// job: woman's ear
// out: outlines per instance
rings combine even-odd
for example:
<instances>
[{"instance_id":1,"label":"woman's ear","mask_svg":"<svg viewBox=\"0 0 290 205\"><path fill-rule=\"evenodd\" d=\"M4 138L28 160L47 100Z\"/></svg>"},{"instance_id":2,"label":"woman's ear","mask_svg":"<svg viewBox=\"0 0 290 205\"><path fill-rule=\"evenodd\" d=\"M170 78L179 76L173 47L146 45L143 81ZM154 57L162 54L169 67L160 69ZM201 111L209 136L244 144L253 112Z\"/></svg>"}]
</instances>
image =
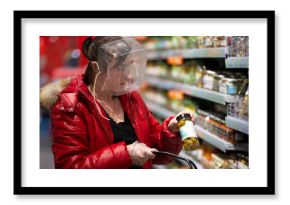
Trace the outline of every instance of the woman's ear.
<instances>
[{"instance_id":1,"label":"woman's ear","mask_svg":"<svg viewBox=\"0 0 290 205\"><path fill-rule=\"evenodd\" d=\"M96 73L100 73L101 72L97 61L91 61L91 65L94 71L96 71Z\"/></svg>"},{"instance_id":2,"label":"woman's ear","mask_svg":"<svg viewBox=\"0 0 290 205\"><path fill-rule=\"evenodd\" d=\"M97 68L97 62L96 61L92 61L91 64L94 70L95 69Z\"/></svg>"}]
</instances>

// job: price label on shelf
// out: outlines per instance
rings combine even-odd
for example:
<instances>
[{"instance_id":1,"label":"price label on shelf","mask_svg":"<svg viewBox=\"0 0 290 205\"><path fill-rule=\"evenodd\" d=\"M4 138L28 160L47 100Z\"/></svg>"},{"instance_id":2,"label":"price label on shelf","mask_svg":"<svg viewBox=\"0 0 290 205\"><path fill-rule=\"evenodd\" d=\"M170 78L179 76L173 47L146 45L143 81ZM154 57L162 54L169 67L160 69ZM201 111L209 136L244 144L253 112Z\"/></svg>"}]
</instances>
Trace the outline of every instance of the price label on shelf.
<instances>
[{"instance_id":1,"label":"price label on shelf","mask_svg":"<svg viewBox=\"0 0 290 205\"><path fill-rule=\"evenodd\" d=\"M182 65L183 63L183 57L179 56L172 56L167 58L167 63L170 65Z\"/></svg>"}]
</instances>

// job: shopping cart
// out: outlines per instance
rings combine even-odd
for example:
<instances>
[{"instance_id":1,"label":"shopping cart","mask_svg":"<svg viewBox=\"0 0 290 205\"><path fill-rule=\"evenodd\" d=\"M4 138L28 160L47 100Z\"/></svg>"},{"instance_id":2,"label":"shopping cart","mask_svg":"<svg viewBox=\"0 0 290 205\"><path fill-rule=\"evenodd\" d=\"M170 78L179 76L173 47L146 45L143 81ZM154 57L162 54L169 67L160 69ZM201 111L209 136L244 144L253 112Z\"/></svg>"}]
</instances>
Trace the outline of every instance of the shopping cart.
<instances>
[{"instance_id":1,"label":"shopping cart","mask_svg":"<svg viewBox=\"0 0 290 205\"><path fill-rule=\"evenodd\" d=\"M187 158L182 157L169 152L161 151L153 151L154 154L161 155L165 155L173 157L177 159L183 160L184 161L188 164L190 169L198 169L194 162L191 160Z\"/></svg>"}]
</instances>

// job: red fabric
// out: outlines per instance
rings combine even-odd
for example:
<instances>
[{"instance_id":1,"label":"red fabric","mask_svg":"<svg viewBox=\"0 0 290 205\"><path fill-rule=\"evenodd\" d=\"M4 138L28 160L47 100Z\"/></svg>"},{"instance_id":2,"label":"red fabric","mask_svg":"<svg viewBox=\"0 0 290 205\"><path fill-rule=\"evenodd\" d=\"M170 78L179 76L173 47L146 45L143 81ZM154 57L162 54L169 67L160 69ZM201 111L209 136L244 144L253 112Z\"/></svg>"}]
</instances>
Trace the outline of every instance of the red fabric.
<instances>
[{"instance_id":1,"label":"red fabric","mask_svg":"<svg viewBox=\"0 0 290 205\"><path fill-rule=\"evenodd\" d=\"M87 168L91 169L98 168L108 168L112 169L129 168L132 164L125 142L113 144L114 137L109 122L105 119L101 117L96 108L91 95L87 87L82 80L82 76L78 76L59 94L59 98L57 102L53 107L51 113L53 140L52 150L53 150L56 168ZM134 128L139 141L144 143L148 146L157 148L159 150L171 152L177 154L180 152L182 146L180 136L170 132L167 125L173 116L169 117L160 125L149 111L138 92L131 92L133 93L123 95L119 97L124 110L127 114L131 123ZM166 164L174 160L170 157L164 157L158 156L153 161L149 160L144 164L143 168L151 168L153 163L162 164ZM107 116L105 112L99 104L103 116Z\"/></svg>"}]
</instances>

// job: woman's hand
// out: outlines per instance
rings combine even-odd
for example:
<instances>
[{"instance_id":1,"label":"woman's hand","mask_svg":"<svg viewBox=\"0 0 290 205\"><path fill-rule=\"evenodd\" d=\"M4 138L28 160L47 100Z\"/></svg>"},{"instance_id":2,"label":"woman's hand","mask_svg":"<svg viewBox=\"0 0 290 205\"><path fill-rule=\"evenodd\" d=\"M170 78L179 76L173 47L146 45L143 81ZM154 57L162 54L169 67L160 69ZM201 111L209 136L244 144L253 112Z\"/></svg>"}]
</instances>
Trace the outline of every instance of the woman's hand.
<instances>
[{"instance_id":1,"label":"woman's hand","mask_svg":"<svg viewBox=\"0 0 290 205\"><path fill-rule=\"evenodd\" d=\"M133 164L139 166L143 166L148 159L153 159L155 158L155 154L154 156L153 151L158 151L157 149L148 147L144 143L140 143L136 141L136 142L132 143L134 144L127 145L128 152L132 161Z\"/></svg>"},{"instance_id":2,"label":"woman's hand","mask_svg":"<svg viewBox=\"0 0 290 205\"><path fill-rule=\"evenodd\" d=\"M194 113L189 111L183 111L179 113L171 120L170 121L168 125L169 130L173 133L178 133L179 131L179 126L178 128L176 117L181 114L186 113L190 114L193 122L194 120Z\"/></svg>"}]
</instances>

